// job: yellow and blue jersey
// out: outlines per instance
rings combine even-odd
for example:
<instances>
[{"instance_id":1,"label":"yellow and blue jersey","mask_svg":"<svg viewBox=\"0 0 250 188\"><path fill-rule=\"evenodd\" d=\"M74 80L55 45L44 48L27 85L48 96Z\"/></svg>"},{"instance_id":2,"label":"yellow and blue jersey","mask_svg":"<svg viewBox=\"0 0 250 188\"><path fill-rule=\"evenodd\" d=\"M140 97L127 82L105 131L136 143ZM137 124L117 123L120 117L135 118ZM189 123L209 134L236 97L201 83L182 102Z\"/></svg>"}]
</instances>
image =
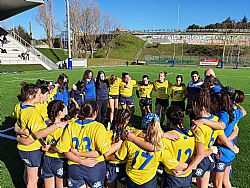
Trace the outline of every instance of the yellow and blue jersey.
<instances>
[{"instance_id":1,"label":"yellow and blue jersey","mask_svg":"<svg viewBox=\"0 0 250 188\"><path fill-rule=\"evenodd\" d=\"M46 101L43 103L37 103L36 102L35 107L39 112L44 120L44 121L48 120L48 115L47 110L48 102Z\"/></svg>"},{"instance_id":2,"label":"yellow and blue jersey","mask_svg":"<svg viewBox=\"0 0 250 188\"><path fill-rule=\"evenodd\" d=\"M176 133L180 138L180 139L176 141L172 141L168 139L163 139L164 144L171 154L173 158L174 158L178 161L184 163L189 163L191 160L193 156L195 147L195 141L194 137L192 137L185 135L182 131L178 129L174 129L174 130L168 132ZM169 174L174 175L174 174L170 169L165 166L164 168L165 172ZM191 171L186 174L178 177L187 177L193 171ZM187 134L188 132L190 136L191 135L191 131L187 130L186 129Z\"/></svg>"},{"instance_id":3,"label":"yellow and blue jersey","mask_svg":"<svg viewBox=\"0 0 250 188\"><path fill-rule=\"evenodd\" d=\"M122 81L120 84L120 95L126 97L131 97L132 95L134 85L136 85L136 81L135 80L131 80L129 84L126 86L126 83Z\"/></svg>"},{"instance_id":4,"label":"yellow and blue jersey","mask_svg":"<svg viewBox=\"0 0 250 188\"><path fill-rule=\"evenodd\" d=\"M119 95L119 87L122 80L121 78L117 78L114 82L115 83L111 83L110 78L109 76L107 79L109 82L109 95Z\"/></svg>"},{"instance_id":5,"label":"yellow and blue jersey","mask_svg":"<svg viewBox=\"0 0 250 188\"><path fill-rule=\"evenodd\" d=\"M165 80L165 81L161 83L157 80L154 83L154 89L156 93L156 98L163 99L168 99L169 97L168 92L168 88L169 88L173 85L167 81L169 80Z\"/></svg>"},{"instance_id":6,"label":"yellow and blue jersey","mask_svg":"<svg viewBox=\"0 0 250 188\"><path fill-rule=\"evenodd\" d=\"M46 145L55 146L62 135L63 134L64 128L57 128L57 129L48 135L47 136L45 140ZM45 155L50 157L59 158L65 158L64 154L56 152L57 151L50 150L46 152ZM48 125L48 121L45 121L46 125Z\"/></svg>"},{"instance_id":7,"label":"yellow and blue jersey","mask_svg":"<svg viewBox=\"0 0 250 188\"><path fill-rule=\"evenodd\" d=\"M47 127L43 119L37 109L33 106L27 105L23 105L22 107L21 105L20 121L21 129L23 130L27 129L29 130L31 134L30 134L29 138L34 139L34 133L38 131ZM26 151L32 151L40 149L40 148L42 145L42 144L41 140L36 139L35 142L27 146L20 143L18 143L17 147L19 150Z\"/></svg>"},{"instance_id":8,"label":"yellow and blue jersey","mask_svg":"<svg viewBox=\"0 0 250 188\"><path fill-rule=\"evenodd\" d=\"M153 84L150 84L146 85L139 85L137 89L140 93L141 91L141 96L139 97L146 98L151 98L151 96L153 88Z\"/></svg>"},{"instance_id":9,"label":"yellow and blue jersey","mask_svg":"<svg viewBox=\"0 0 250 188\"><path fill-rule=\"evenodd\" d=\"M222 130L214 130L210 127L206 125L203 124L203 125L197 127L194 131L195 141L203 144L204 146L204 150L210 149L209 148L213 145L216 140L217 137L223 135L224 133L224 131ZM216 121L217 121L220 119L216 116L212 115L208 117L202 117L209 120Z\"/></svg>"},{"instance_id":10,"label":"yellow and blue jersey","mask_svg":"<svg viewBox=\"0 0 250 188\"><path fill-rule=\"evenodd\" d=\"M175 85L171 87L170 90L170 94L172 98L172 101L184 101L184 99L187 94L187 89L185 85L177 86Z\"/></svg>"},{"instance_id":11,"label":"yellow and blue jersey","mask_svg":"<svg viewBox=\"0 0 250 188\"><path fill-rule=\"evenodd\" d=\"M118 159L122 160L127 159L126 166L126 172L130 179L134 182L139 185L146 183L152 179L156 174L157 169L160 161L161 161L170 168L174 168L178 165L178 161L174 160L168 151L163 148L162 150L155 152L147 152L143 150L132 142L125 140L127 141L124 141L120 149L115 153Z\"/></svg>"},{"instance_id":12,"label":"yellow and blue jersey","mask_svg":"<svg viewBox=\"0 0 250 188\"><path fill-rule=\"evenodd\" d=\"M55 85L55 87L52 92L48 94L48 102L50 102L54 100L54 97L57 93L58 85Z\"/></svg>"},{"instance_id":13,"label":"yellow and blue jersey","mask_svg":"<svg viewBox=\"0 0 250 188\"><path fill-rule=\"evenodd\" d=\"M20 116L21 112L22 102L20 102L16 104L12 113L12 116L15 120L16 118L16 121L17 125L21 127Z\"/></svg>"},{"instance_id":14,"label":"yellow and blue jersey","mask_svg":"<svg viewBox=\"0 0 250 188\"><path fill-rule=\"evenodd\" d=\"M62 136L57 143L57 149L62 152L69 152L72 146L80 152L97 151L101 154L105 153L110 149L111 145L111 141L105 128L103 124L100 123L93 120L78 120L78 119L74 121L71 121L64 131L63 135ZM99 163L100 162L104 161L104 158L102 154L98 159ZM77 164L75 162L68 160L68 165Z\"/></svg>"}]
</instances>

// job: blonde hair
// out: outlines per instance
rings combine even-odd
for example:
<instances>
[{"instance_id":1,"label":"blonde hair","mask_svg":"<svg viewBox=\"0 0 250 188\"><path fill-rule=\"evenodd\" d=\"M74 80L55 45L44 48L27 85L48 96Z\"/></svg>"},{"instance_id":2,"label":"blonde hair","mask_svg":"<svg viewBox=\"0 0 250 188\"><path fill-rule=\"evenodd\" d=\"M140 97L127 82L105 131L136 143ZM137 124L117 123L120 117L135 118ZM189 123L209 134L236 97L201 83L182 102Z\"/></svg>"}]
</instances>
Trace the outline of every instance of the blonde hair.
<instances>
[{"instance_id":1,"label":"blonde hair","mask_svg":"<svg viewBox=\"0 0 250 188\"><path fill-rule=\"evenodd\" d=\"M148 128L147 131L147 135L145 139L147 141L153 144L155 149L154 151L159 151L163 146L163 144L161 140L163 137L164 132L163 131L161 128L160 122L155 119L154 119L151 124Z\"/></svg>"}]
</instances>

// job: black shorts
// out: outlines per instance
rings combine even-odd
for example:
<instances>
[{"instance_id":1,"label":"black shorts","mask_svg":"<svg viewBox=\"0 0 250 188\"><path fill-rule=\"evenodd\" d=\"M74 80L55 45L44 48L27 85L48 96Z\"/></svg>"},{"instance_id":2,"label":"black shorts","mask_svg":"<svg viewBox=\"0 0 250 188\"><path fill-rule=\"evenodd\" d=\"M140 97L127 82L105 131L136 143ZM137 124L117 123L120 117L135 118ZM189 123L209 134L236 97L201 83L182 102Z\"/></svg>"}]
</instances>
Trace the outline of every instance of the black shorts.
<instances>
[{"instance_id":1,"label":"black shorts","mask_svg":"<svg viewBox=\"0 0 250 188\"><path fill-rule=\"evenodd\" d=\"M134 100L132 96L130 97L120 96L120 100L119 100L121 105L126 105L124 104L129 105L134 105Z\"/></svg>"},{"instance_id":2,"label":"black shorts","mask_svg":"<svg viewBox=\"0 0 250 188\"><path fill-rule=\"evenodd\" d=\"M189 176L185 177L177 177L172 175L165 172L163 174L163 179L161 183L161 188L181 188L179 187L184 188L191 188L192 176L192 172Z\"/></svg>"},{"instance_id":3,"label":"black shorts","mask_svg":"<svg viewBox=\"0 0 250 188\"><path fill-rule=\"evenodd\" d=\"M44 160L42 165L42 169L41 172L42 178L52 178L50 177L64 178L66 177L67 161L65 158L57 158L51 157L44 155Z\"/></svg>"},{"instance_id":4,"label":"black shorts","mask_svg":"<svg viewBox=\"0 0 250 188\"><path fill-rule=\"evenodd\" d=\"M232 162L224 162L220 161L215 163L215 168L212 170L215 172L225 172L226 168L229 166L231 166Z\"/></svg>"},{"instance_id":5,"label":"black shorts","mask_svg":"<svg viewBox=\"0 0 250 188\"><path fill-rule=\"evenodd\" d=\"M193 177L200 178L202 178L207 171L212 171L215 167L215 160L214 155L209 156L204 158L202 158L204 159L200 162L195 170L193 170Z\"/></svg>"},{"instance_id":6,"label":"black shorts","mask_svg":"<svg viewBox=\"0 0 250 188\"><path fill-rule=\"evenodd\" d=\"M129 188L156 188L157 186L157 179L155 175L154 178L153 178L149 181L141 185L139 185L134 182L129 178L127 179L126 183L126 187Z\"/></svg>"},{"instance_id":7,"label":"black shorts","mask_svg":"<svg viewBox=\"0 0 250 188\"><path fill-rule=\"evenodd\" d=\"M119 99L119 95L109 95L109 99Z\"/></svg>"},{"instance_id":8,"label":"black shorts","mask_svg":"<svg viewBox=\"0 0 250 188\"><path fill-rule=\"evenodd\" d=\"M152 106L152 99L148 98L141 98L139 101L139 105L142 106Z\"/></svg>"},{"instance_id":9,"label":"black shorts","mask_svg":"<svg viewBox=\"0 0 250 188\"><path fill-rule=\"evenodd\" d=\"M23 151L19 150L19 154L21 158L24 162L27 167L41 167L43 155L44 154L41 150L27 151Z\"/></svg>"},{"instance_id":10,"label":"black shorts","mask_svg":"<svg viewBox=\"0 0 250 188\"><path fill-rule=\"evenodd\" d=\"M126 177L127 179L126 170L126 164L115 164L108 162L106 162L106 181L107 183L111 183L115 181L118 181L123 184L126 184Z\"/></svg>"},{"instance_id":11,"label":"black shorts","mask_svg":"<svg viewBox=\"0 0 250 188\"><path fill-rule=\"evenodd\" d=\"M171 104L171 106L177 106L183 110L181 111L185 111L185 102L183 101L172 101Z\"/></svg>"},{"instance_id":12,"label":"black shorts","mask_svg":"<svg viewBox=\"0 0 250 188\"><path fill-rule=\"evenodd\" d=\"M78 188L84 185L89 185L90 187L103 188L104 186L105 174L106 170L106 166L105 162L99 162L98 164L93 167L88 167L80 165L74 165L76 164L70 165L68 167L68 187L74 188Z\"/></svg>"},{"instance_id":13,"label":"black shorts","mask_svg":"<svg viewBox=\"0 0 250 188\"><path fill-rule=\"evenodd\" d=\"M169 99L162 99L156 98L156 102L155 105L161 105L163 107L167 108L169 105Z\"/></svg>"}]
</instances>

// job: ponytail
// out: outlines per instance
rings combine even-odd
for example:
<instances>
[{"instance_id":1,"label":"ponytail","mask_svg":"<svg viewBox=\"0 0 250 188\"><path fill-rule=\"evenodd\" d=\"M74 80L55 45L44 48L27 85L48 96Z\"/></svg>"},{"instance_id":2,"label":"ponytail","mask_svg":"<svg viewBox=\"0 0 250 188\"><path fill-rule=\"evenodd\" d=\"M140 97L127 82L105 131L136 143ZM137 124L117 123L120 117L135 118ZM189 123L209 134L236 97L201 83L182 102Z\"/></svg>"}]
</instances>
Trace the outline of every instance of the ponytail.
<instances>
[{"instance_id":1,"label":"ponytail","mask_svg":"<svg viewBox=\"0 0 250 188\"><path fill-rule=\"evenodd\" d=\"M89 118L93 117L94 113L98 111L98 106L96 102L97 101L86 101L81 107L80 112L78 116L79 121L80 120L84 120L85 118Z\"/></svg>"},{"instance_id":2,"label":"ponytail","mask_svg":"<svg viewBox=\"0 0 250 188\"><path fill-rule=\"evenodd\" d=\"M33 99L37 93L39 88L38 87L36 84L28 84L27 82L23 82L19 85L21 85L21 94L17 96L18 100L21 101L27 101L29 98L29 96L33 96Z\"/></svg>"},{"instance_id":3,"label":"ponytail","mask_svg":"<svg viewBox=\"0 0 250 188\"><path fill-rule=\"evenodd\" d=\"M186 136L192 137L195 135L191 134L191 136L184 127L183 125L184 119L184 114L182 110L182 109L177 106L170 106L167 110L166 115L168 119L170 122L170 124L174 127L172 128L176 128L182 131Z\"/></svg>"},{"instance_id":4,"label":"ponytail","mask_svg":"<svg viewBox=\"0 0 250 188\"><path fill-rule=\"evenodd\" d=\"M57 117L59 112L64 110L65 106L63 102L64 101L58 100L54 100L52 101L48 104L47 109L48 117L52 125L53 124L55 123L56 116Z\"/></svg>"}]
</instances>

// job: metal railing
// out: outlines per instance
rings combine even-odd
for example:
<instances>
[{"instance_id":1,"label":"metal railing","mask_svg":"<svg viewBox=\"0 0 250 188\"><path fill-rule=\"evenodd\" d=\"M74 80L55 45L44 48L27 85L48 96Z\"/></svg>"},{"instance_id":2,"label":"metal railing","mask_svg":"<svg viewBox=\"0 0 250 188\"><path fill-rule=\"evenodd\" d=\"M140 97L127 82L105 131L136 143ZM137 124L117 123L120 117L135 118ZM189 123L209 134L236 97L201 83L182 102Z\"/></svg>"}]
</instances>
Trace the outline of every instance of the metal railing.
<instances>
[{"instance_id":1,"label":"metal railing","mask_svg":"<svg viewBox=\"0 0 250 188\"><path fill-rule=\"evenodd\" d=\"M11 33L10 33L13 38L26 48L29 52L33 54L39 59L43 62L49 67L53 69L58 69L58 66L53 62L49 59L36 49L28 43L17 34L15 32L11 31Z\"/></svg>"}]
</instances>

